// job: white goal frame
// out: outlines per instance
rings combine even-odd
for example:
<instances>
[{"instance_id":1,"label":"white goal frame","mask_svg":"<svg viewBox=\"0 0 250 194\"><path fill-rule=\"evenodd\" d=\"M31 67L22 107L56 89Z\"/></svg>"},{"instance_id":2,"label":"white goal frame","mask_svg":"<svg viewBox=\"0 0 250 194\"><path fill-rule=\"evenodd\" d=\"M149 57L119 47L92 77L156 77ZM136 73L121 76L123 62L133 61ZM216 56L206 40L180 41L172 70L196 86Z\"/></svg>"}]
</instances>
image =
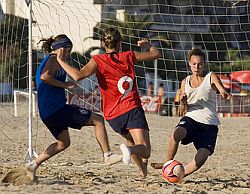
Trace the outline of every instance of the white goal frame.
<instances>
[{"instance_id":1,"label":"white goal frame","mask_svg":"<svg viewBox=\"0 0 250 194\"><path fill-rule=\"evenodd\" d=\"M29 92L19 90L15 90L13 91L14 103L14 116L17 117L18 117L18 96L22 95L26 97L29 97ZM36 105L37 93L36 91L32 91L32 114L34 118L36 115Z\"/></svg>"}]
</instances>

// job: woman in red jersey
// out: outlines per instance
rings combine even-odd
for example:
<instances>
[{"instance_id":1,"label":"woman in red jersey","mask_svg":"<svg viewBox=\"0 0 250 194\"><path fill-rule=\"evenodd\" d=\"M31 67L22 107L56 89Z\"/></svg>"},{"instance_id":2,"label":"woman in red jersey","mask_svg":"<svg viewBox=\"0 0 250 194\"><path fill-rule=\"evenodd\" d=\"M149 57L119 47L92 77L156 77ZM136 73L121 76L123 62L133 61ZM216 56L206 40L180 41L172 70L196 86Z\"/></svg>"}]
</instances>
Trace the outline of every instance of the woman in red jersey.
<instances>
[{"instance_id":1,"label":"woman in red jersey","mask_svg":"<svg viewBox=\"0 0 250 194\"><path fill-rule=\"evenodd\" d=\"M95 73L97 77L102 98L102 106L105 118L112 128L126 139L126 144L121 144L120 148L123 154L123 161L126 165L130 164L132 158L139 168L142 176L147 176L147 160L150 156L151 150L148 125L145 116L144 111L142 108L136 81L134 69L134 63L137 61L150 61L159 58L160 54L157 48L151 46L146 38L137 42L139 47L148 49L150 51L144 52L135 52L131 50L124 52L120 52L121 42L121 36L118 30L114 28L108 28L104 33L102 40L106 53L104 54L95 55L82 69L78 70L68 65L63 59L64 48L62 48L57 57L60 64L71 77L75 80L81 80Z\"/></svg>"}]
</instances>

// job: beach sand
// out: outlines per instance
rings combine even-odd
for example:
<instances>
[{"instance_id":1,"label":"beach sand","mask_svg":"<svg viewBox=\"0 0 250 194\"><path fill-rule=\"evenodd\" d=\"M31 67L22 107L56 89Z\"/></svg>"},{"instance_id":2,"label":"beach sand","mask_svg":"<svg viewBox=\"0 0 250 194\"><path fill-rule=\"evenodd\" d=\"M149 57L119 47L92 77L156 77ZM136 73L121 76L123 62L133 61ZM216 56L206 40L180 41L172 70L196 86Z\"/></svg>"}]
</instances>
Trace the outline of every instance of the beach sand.
<instances>
[{"instance_id":1,"label":"beach sand","mask_svg":"<svg viewBox=\"0 0 250 194\"><path fill-rule=\"evenodd\" d=\"M119 163L112 166L107 166L103 165L103 157L94 135L93 127L84 127L80 131L70 129L71 139L71 145L68 149L52 158L40 167L37 172L38 178L38 182L26 185L27 184L16 185L8 183L0 183L0 193L30 193L34 194L81 193L171 193L183 194L190 193L208 194L221 193L225 194L230 193L245 194L250 193L250 118L221 118L221 123L217 141L217 145L214 153L200 170L185 178L178 184L171 184L163 180L161 174L161 170L156 170L150 167L150 163L163 161L166 151L168 137L180 118L176 117L174 118L154 115L150 113L147 117L150 128L150 132L152 148L152 153L149 161L148 174L147 178L140 178L138 169L135 165L129 166ZM24 165L28 147L28 113L27 108L20 106L18 112L18 117L14 117L13 104L0 104L0 180L7 171ZM33 117L33 124L32 143L35 151L38 152L54 141L52 136L38 117ZM191 160L195 152L193 145L191 144L187 146L180 145L178 153L175 158L184 164ZM120 153L119 145L125 141L107 125L110 144L113 151Z\"/></svg>"}]
</instances>

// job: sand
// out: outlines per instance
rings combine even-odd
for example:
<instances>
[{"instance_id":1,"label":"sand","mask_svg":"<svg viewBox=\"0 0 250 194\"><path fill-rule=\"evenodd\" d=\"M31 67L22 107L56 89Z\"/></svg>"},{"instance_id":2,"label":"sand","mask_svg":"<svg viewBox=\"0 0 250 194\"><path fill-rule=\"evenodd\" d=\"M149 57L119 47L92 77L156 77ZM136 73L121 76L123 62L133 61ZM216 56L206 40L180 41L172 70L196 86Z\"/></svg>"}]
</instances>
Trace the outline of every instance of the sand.
<instances>
[{"instance_id":1,"label":"sand","mask_svg":"<svg viewBox=\"0 0 250 194\"><path fill-rule=\"evenodd\" d=\"M187 177L180 184L171 184L163 180L161 174L161 170L155 170L149 166L148 171L148 176L142 179L136 166L125 166L122 162L112 166L104 166L101 152L95 139L94 132L92 127L85 127L80 130L70 130L71 138L71 145L68 149L49 160L38 169L38 182L30 184L26 184L0 183L0 193L30 193L34 194L81 193L173 193L181 194L192 193L206 194L229 193L245 194L250 193L250 118L221 118L221 123L215 153L211 156L203 167L198 171ZM28 114L26 105L20 105L18 111L18 117L14 117L13 104L8 104L0 103L0 179L10 170L23 166L28 148ZM154 115L150 113L147 117L151 132L150 130L152 149L152 153L149 163L163 160L165 156L168 136L174 128L180 118L176 117L174 118ZM33 126L32 143L35 151L38 152L55 140L40 120L39 117L33 117ZM184 164L191 160L195 152L192 144L185 146L180 146L176 159L180 161ZM119 145L125 141L107 125L110 144L113 151L120 153Z\"/></svg>"}]
</instances>

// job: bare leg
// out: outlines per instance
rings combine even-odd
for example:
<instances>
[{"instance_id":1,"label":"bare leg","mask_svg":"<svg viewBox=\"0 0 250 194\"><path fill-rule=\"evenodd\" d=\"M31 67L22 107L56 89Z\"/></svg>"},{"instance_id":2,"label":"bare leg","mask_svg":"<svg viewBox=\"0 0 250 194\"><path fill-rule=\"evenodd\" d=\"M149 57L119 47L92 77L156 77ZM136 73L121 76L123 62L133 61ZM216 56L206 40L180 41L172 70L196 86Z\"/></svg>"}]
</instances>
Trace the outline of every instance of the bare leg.
<instances>
[{"instance_id":1,"label":"bare leg","mask_svg":"<svg viewBox=\"0 0 250 194\"><path fill-rule=\"evenodd\" d=\"M165 162L166 162L173 159L177 152L179 144L180 141L184 139L187 133L186 129L182 127L178 126L180 127L177 127L172 135L170 136L168 144L167 156L165 160Z\"/></svg>"},{"instance_id":2,"label":"bare leg","mask_svg":"<svg viewBox=\"0 0 250 194\"><path fill-rule=\"evenodd\" d=\"M68 147L70 146L70 138L68 130L64 130L61 134L58 135L57 142L54 143L48 146L43 152L39 154L38 158L36 158L33 162L31 167L31 164L26 164L27 174L31 179L35 179L35 174L36 170L40 165L42 163L50 158L55 155L64 150Z\"/></svg>"},{"instance_id":3,"label":"bare leg","mask_svg":"<svg viewBox=\"0 0 250 194\"><path fill-rule=\"evenodd\" d=\"M104 120L102 116L98 114L92 113L89 122L85 125L90 126L94 126L95 128L95 135L101 149L102 150L106 166L107 165L111 165L120 162L122 159L122 155L119 155L112 152L111 151L109 144L107 132L105 127Z\"/></svg>"},{"instance_id":4,"label":"bare leg","mask_svg":"<svg viewBox=\"0 0 250 194\"><path fill-rule=\"evenodd\" d=\"M143 164L142 158L141 158L136 155L132 153L131 152L131 157L136 164L139 168L142 173L141 174L143 177L146 176L147 172L146 173L144 162ZM125 136L126 140L127 146L130 148L135 145L131 135L129 132L126 137Z\"/></svg>"},{"instance_id":5,"label":"bare leg","mask_svg":"<svg viewBox=\"0 0 250 194\"><path fill-rule=\"evenodd\" d=\"M139 168L141 172L141 174L144 178L147 174L147 160L150 156L151 150L149 134L149 131L144 129L130 129L130 133L133 139L133 143L130 139L129 143L130 143L133 145L128 145L129 148L131 152L131 156ZM133 144L134 143L134 146Z\"/></svg>"},{"instance_id":6,"label":"bare leg","mask_svg":"<svg viewBox=\"0 0 250 194\"><path fill-rule=\"evenodd\" d=\"M163 167L164 163L168 161L173 159L176 154L178 149L179 143L186 135L186 133L187 133L185 128L178 126L180 127L177 127L170 137L168 141L167 155L165 160L163 161L165 162L155 163L151 163L151 166L156 169L161 169Z\"/></svg>"},{"instance_id":7,"label":"bare leg","mask_svg":"<svg viewBox=\"0 0 250 194\"><path fill-rule=\"evenodd\" d=\"M60 134L58 136L57 142L56 142L52 144L48 147L40 154L39 154L38 158L35 159L35 161L38 166L43 162L55 155L64 150L70 146L70 138L68 130L65 130Z\"/></svg>"},{"instance_id":8,"label":"bare leg","mask_svg":"<svg viewBox=\"0 0 250 194\"><path fill-rule=\"evenodd\" d=\"M203 166L203 165L206 161L210 155L210 151L204 148L199 148L201 149L198 149L196 154L193 160L185 166L185 176L187 176L196 171Z\"/></svg>"},{"instance_id":9,"label":"bare leg","mask_svg":"<svg viewBox=\"0 0 250 194\"><path fill-rule=\"evenodd\" d=\"M92 113L89 122L85 125L88 126L95 126L95 135L98 142L100 146L103 153L110 151L110 148L108 140L107 132L104 124L104 120L102 116L98 114L94 113Z\"/></svg>"}]
</instances>

